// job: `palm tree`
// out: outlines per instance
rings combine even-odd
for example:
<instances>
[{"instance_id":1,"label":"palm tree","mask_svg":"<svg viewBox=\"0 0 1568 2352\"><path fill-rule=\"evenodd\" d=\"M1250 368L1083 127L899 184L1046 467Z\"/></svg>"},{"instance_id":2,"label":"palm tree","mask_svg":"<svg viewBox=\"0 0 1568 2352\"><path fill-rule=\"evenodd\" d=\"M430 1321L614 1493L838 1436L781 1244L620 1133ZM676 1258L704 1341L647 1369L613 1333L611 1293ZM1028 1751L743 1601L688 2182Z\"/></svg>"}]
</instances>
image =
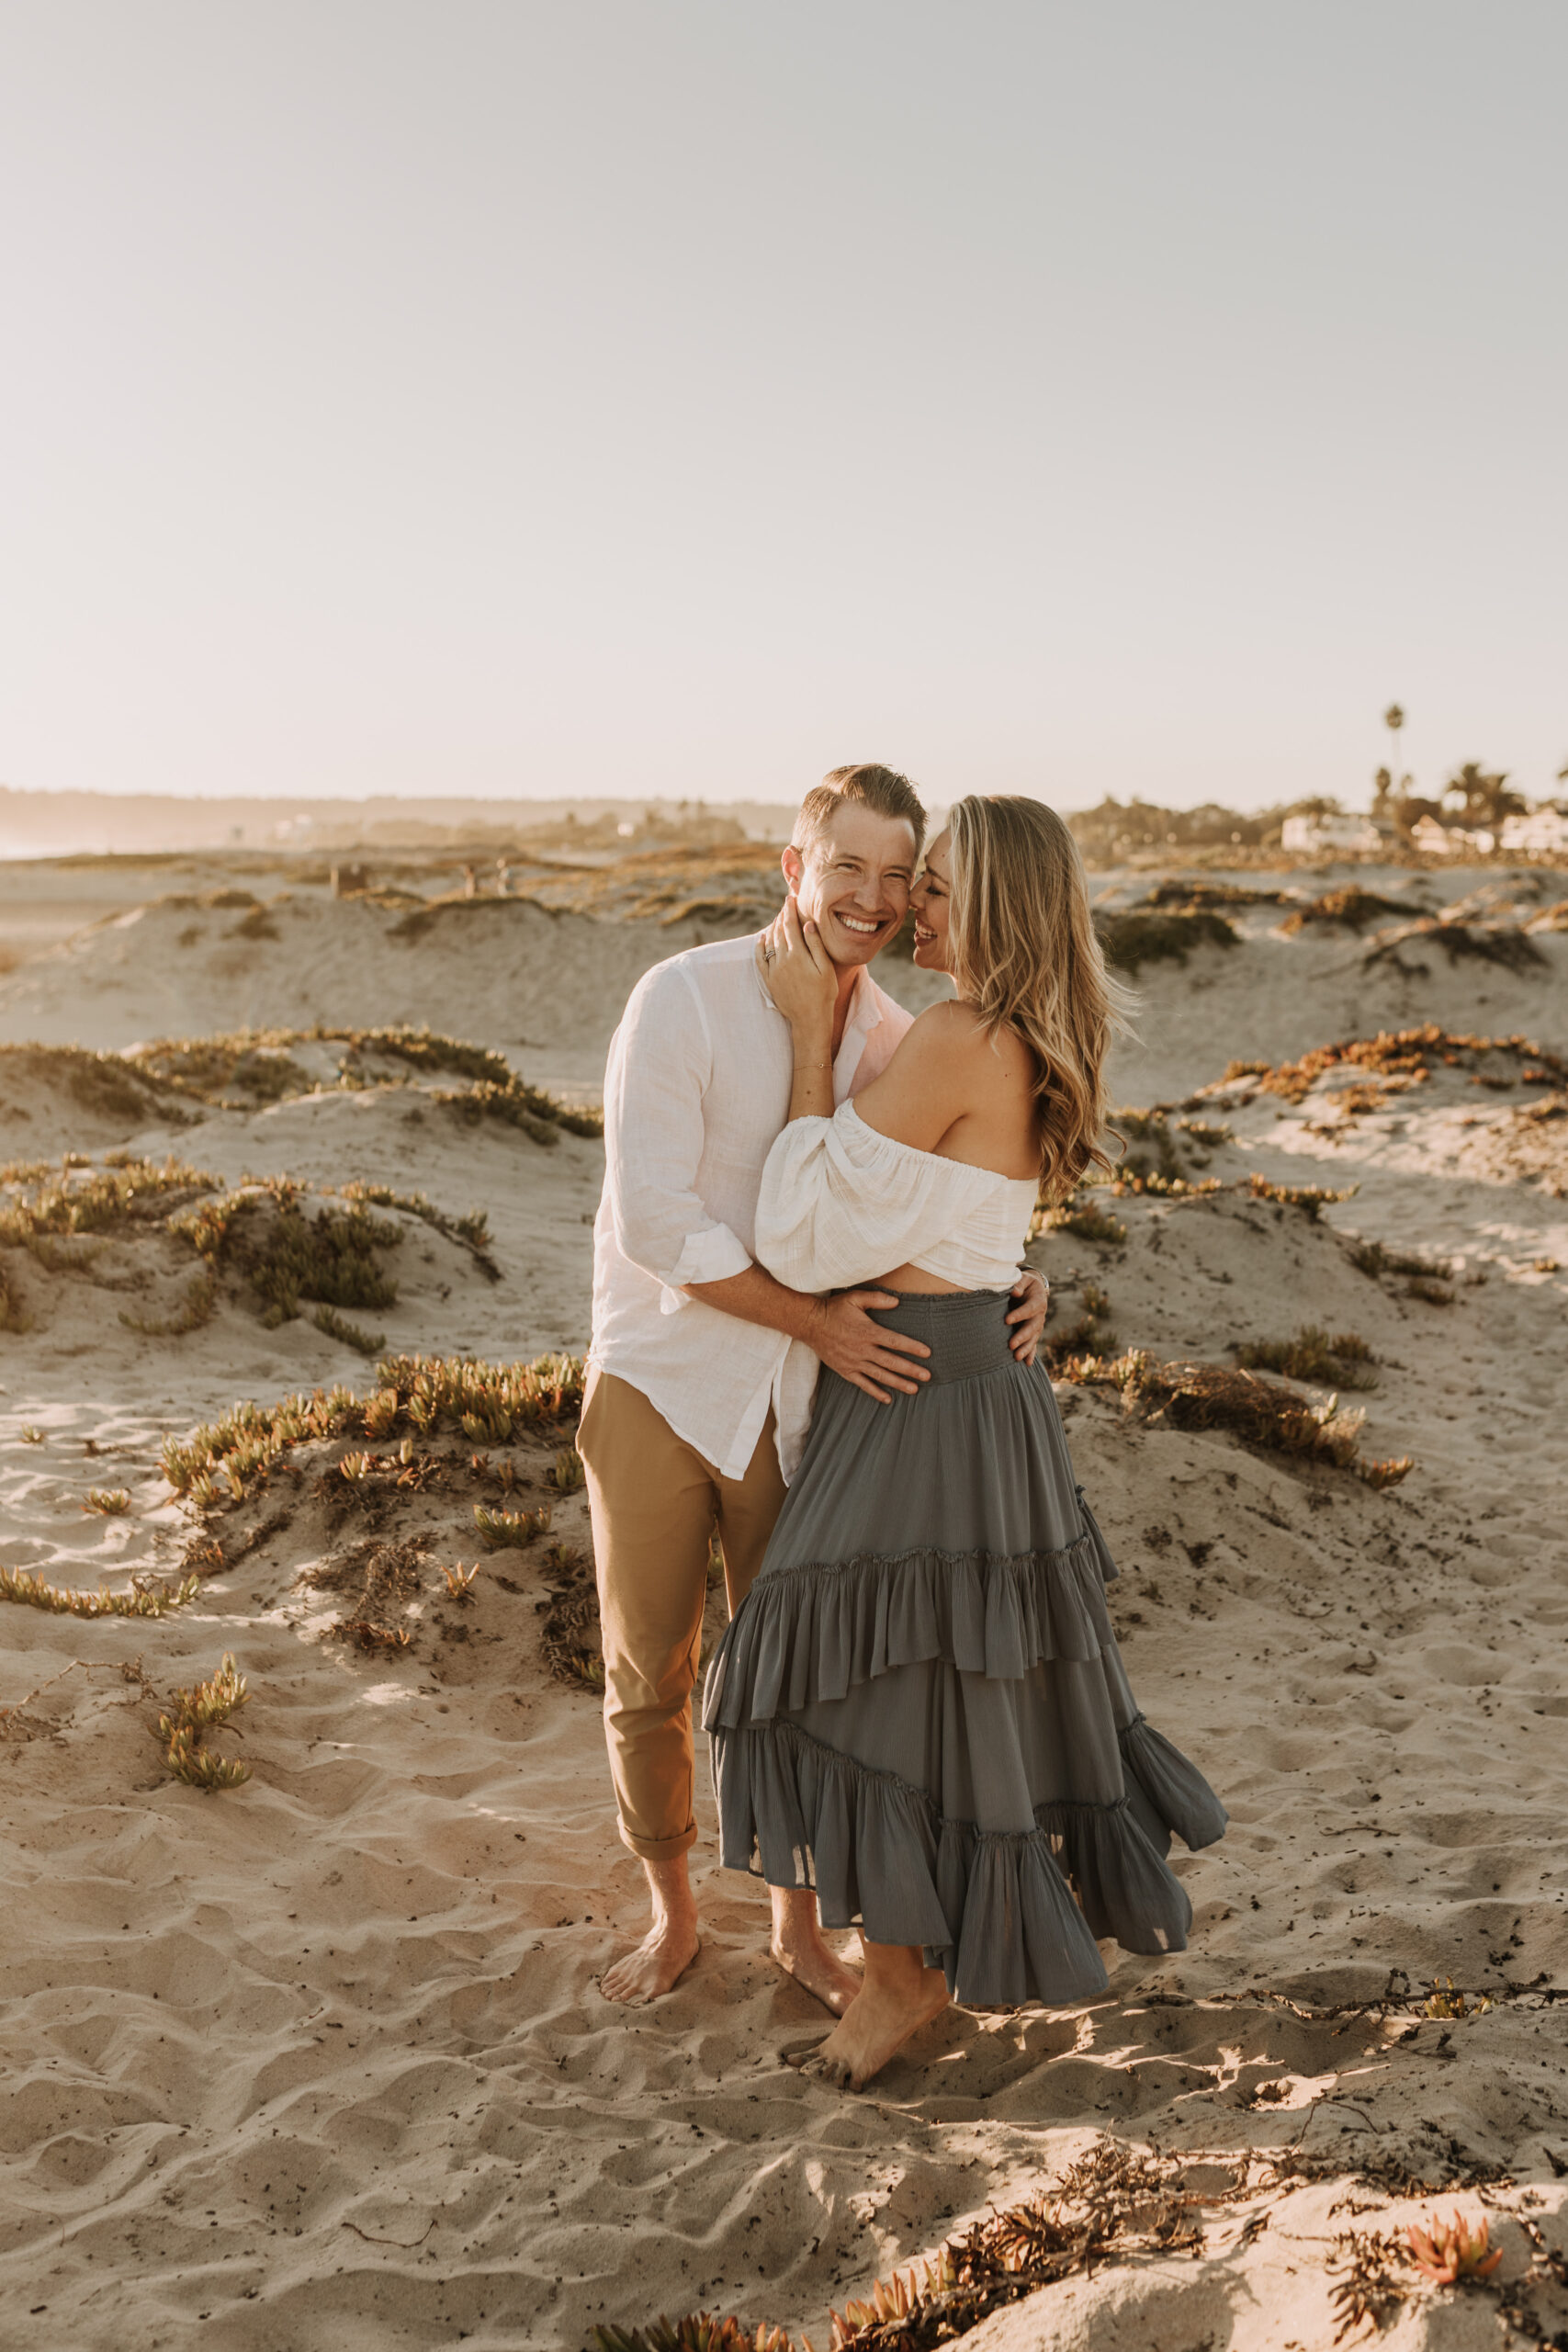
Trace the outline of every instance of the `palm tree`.
<instances>
[{"instance_id":1,"label":"palm tree","mask_svg":"<svg viewBox=\"0 0 1568 2352\"><path fill-rule=\"evenodd\" d=\"M1405 717L1403 707L1398 703L1392 703L1383 715L1383 723L1389 730L1391 746L1389 765L1391 775L1398 774L1399 761L1399 739Z\"/></svg>"}]
</instances>

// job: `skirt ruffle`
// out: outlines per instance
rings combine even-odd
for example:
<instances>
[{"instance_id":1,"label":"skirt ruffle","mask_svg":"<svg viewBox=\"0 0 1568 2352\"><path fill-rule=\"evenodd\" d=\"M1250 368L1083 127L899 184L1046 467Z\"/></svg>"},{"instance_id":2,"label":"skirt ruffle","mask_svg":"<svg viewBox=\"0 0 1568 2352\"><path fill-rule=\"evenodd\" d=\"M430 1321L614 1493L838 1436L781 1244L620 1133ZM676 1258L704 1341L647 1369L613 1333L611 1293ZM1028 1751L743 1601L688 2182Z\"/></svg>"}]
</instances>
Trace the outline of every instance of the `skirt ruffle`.
<instances>
[{"instance_id":1,"label":"skirt ruffle","mask_svg":"<svg viewBox=\"0 0 1568 2352\"><path fill-rule=\"evenodd\" d=\"M870 1941L920 1947L960 2000L982 2006L1070 2003L1104 1989L1099 1938L1144 1954L1183 1950L1192 1913L1166 1858L1173 1833L1196 1849L1224 1834L1225 1811L1195 1767L1141 1715L1127 1681L1104 1597L1116 1566L1075 1479L1049 1377L1007 1351L1006 1297L975 1294L905 1301L878 1319L928 1340L933 1378L917 1396L884 1407L825 1372L807 1447L762 1566L711 1666L705 1697L724 1862L785 1887L814 1887L828 1928L860 1926Z\"/></svg>"}]
</instances>

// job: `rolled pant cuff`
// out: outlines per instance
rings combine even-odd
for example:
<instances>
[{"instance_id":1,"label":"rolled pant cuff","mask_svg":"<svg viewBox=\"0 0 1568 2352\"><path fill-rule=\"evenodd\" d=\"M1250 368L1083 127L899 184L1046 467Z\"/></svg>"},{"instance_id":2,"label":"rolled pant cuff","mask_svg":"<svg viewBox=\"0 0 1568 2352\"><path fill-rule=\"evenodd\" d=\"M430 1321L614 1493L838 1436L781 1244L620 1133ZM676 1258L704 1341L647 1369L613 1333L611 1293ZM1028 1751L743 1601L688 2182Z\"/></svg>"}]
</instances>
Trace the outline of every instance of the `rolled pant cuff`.
<instances>
[{"instance_id":1,"label":"rolled pant cuff","mask_svg":"<svg viewBox=\"0 0 1568 2352\"><path fill-rule=\"evenodd\" d=\"M638 1859L651 1862L670 1861L686 1853L695 1841L697 1833L694 1822L682 1834L674 1838L663 1839L651 1839L638 1837L620 1822L618 1828L621 1840Z\"/></svg>"}]
</instances>

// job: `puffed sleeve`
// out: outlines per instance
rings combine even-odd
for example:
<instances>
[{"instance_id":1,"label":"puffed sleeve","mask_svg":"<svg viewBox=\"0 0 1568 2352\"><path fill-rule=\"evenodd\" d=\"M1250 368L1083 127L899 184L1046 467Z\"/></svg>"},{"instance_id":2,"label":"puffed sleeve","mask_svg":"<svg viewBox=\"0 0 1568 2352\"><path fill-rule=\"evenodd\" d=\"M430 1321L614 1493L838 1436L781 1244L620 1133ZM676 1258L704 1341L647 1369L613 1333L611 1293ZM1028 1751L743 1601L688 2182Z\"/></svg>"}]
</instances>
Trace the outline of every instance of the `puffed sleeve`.
<instances>
[{"instance_id":1,"label":"puffed sleeve","mask_svg":"<svg viewBox=\"0 0 1568 2352\"><path fill-rule=\"evenodd\" d=\"M806 1117L790 1123L774 1141L764 1170L755 1224L756 1257L777 1279L795 1290L816 1293L859 1284L914 1260L955 1231L1007 1182L991 1171L944 1159L881 1136L863 1123L851 1100L831 1117Z\"/></svg>"}]
</instances>

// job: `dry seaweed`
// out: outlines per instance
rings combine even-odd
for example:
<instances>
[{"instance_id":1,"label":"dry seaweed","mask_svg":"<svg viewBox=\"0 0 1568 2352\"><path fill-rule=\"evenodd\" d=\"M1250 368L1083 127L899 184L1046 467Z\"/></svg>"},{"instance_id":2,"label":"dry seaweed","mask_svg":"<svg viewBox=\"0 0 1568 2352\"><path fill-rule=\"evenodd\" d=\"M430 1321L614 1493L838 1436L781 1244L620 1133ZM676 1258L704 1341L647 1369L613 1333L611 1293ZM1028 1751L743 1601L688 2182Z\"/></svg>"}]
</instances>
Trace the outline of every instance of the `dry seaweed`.
<instances>
[{"instance_id":1,"label":"dry seaweed","mask_svg":"<svg viewBox=\"0 0 1568 2352\"><path fill-rule=\"evenodd\" d=\"M1408 919L1413 911L1409 899L1394 899L1351 885L1329 891L1287 915L1280 929L1294 935L1310 926L1330 924L1348 928L1359 934L1370 922L1383 914Z\"/></svg>"},{"instance_id":2,"label":"dry seaweed","mask_svg":"<svg viewBox=\"0 0 1568 2352\"><path fill-rule=\"evenodd\" d=\"M552 1546L547 1563L548 1583L547 1598L539 1603L541 1652L554 1678L576 1688L604 1690L604 1672L596 1585L590 1565L581 1555L558 1544Z\"/></svg>"},{"instance_id":3,"label":"dry seaweed","mask_svg":"<svg viewBox=\"0 0 1568 2352\"><path fill-rule=\"evenodd\" d=\"M1348 1072L1413 1084L1426 1082L1437 1068L1470 1067L1483 1055L1503 1055L1536 1068L1543 1076L1534 1082L1568 1083L1568 1060L1519 1034L1495 1037L1448 1032L1435 1023L1417 1027L1337 1041L1314 1049L1295 1060L1273 1067L1263 1061L1230 1061L1220 1082L1223 1087L1245 1080L1255 1081L1257 1090L1272 1093L1294 1104L1302 1102L1322 1074L1343 1064Z\"/></svg>"},{"instance_id":4,"label":"dry seaweed","mask_svg":"<svg viewBox=\"0 0 1568 2352\"><path fill-rule=\"evenodd\" d=\"M1328 2298L1336 2322L1335 2345L1343 2344L1365 2324L1376 2331L1412 2290L1409 2257L1405 2247L1396 2236L1350 2230L1337 2234L1331 2268L1338 2275Z\"/></svg>"},{"instance_id":5,"label":"dry seaweed","mask_svg":"<svg viewBox=\"0 0 1568 2352\"><path fill-rule=\"evenodd\" d=\"M1472 925L1451 919L1438 918L1417 923L1372 947L1361 960L1364 970L1385 961L1408 971L1399 950L1414 944L1434 944L1441 948L1450 965L1462 958L1502 967L1517 974L1550 968L1549 960L1522 929L1513 925Z\"/></svg>"},{"instance_id":6,"label":"dry seaweed","mask_svg":"<svg viewBox=\"0 0 1568 2352\"><path fill-rule=\"evenodd\" d=\"M1184 967L1191 951L1207 944L1227 948L1238 944L1240 936L1231 922L1211 908L1190 907L1179 911L1153 911L1138 909L1114 912L1096 912L1095 926L1109 961L1134 973L1145 963L1173 959Z\"/></svg>"}]
</instances>

